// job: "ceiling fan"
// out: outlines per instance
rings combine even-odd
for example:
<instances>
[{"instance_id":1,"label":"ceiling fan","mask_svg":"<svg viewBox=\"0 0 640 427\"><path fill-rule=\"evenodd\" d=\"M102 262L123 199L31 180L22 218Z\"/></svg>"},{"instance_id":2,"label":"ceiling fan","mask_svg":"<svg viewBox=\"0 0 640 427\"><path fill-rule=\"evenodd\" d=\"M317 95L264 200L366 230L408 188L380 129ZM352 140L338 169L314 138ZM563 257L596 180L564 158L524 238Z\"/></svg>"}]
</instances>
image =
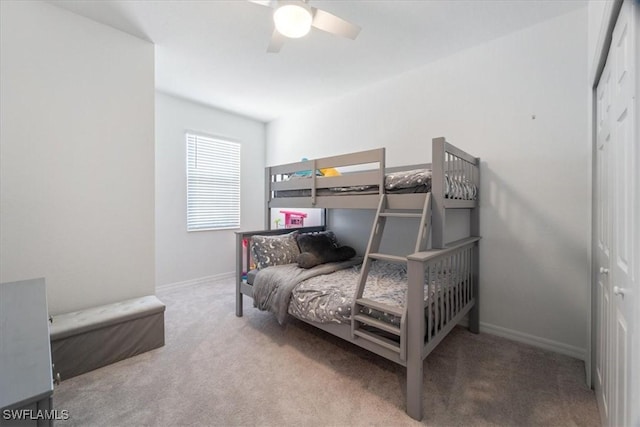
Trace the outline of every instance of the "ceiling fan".
<instances>
[{"instance_id":1,"label":"ceiling fan","mask_svg":"<svg viewBox=\"0 0 640 427\"><path fill-rule=\"evenodd\" d=\"M287 38L299 38L309 33L311 26L329 33L352 39L356 38L360 31L360 27L343 19L323 10L308 5L308 0L249 0L250 2L273 8L273 16L275 27L271 39L267 48L267 52L272 53L276 53L280 51Z\"/></svg>"}]
</instances>

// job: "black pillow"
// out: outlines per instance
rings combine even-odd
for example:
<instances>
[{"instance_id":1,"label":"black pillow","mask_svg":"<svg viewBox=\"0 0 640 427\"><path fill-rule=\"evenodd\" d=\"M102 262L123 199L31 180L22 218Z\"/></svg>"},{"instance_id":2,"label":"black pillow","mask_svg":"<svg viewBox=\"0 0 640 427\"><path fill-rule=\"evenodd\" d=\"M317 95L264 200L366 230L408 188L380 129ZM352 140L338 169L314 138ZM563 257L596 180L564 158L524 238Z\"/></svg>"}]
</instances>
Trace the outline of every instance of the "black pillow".
<instances>
[{"instance_id":1,"label":"black pillow","mask_svg":"<svg viewBox=\"0 0 640 427\"><path fill-rule=\"evenodd\" d=\"M323 263L344 261L356 256L356 251L352 248L348 246L338 246L335 236L331 231L324 232L303 234L297 236L298 245L301 252L297 259L298 266L307 269Z\"/></svg>"}]
</instances>

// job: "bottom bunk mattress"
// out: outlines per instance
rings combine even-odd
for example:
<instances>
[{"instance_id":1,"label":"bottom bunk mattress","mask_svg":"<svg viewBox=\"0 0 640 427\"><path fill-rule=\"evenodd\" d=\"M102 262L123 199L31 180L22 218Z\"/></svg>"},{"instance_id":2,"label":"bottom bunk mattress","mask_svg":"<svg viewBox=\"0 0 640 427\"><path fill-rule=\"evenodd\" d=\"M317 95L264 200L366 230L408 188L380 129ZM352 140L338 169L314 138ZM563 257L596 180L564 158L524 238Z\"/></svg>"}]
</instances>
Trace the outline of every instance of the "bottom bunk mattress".
<instances>
[{"instance_id":1,"label":"bottom bunk mattress","mask_svg":"<svg viewBox=\"0 0 640 427\"><path fill-rule=\"evenodd\" d=\"M355 292L359 281L362 266L358 265L326 275L321 275L305 280L293 289L288 311L292 315L303 320L321 323L350 323ZM407 286L407 269L405 265L378 261L373 261L362 297L394 307L404 307L406 302ZM424 287L425 303L444 285L455 282L455 273L439 273L439 280L425 278ZM395 315L364 307L360 310L365 314L377 319L400 327L401 318Z\"/></svg>"},{"instance_id":2,"label":"bottom bunk mattress","mask_svg":"<svg viewBox=\"0 0 640 427\"><path fill-rule=\"evenodd\" d=\"M353 302L360 275L361 265L347 262L324 265L322 272L318 271L300 269L294 264L271 267L261 271L254 280L254 305L263 310L270 310L277 315L280 322L284 322L284 312L302 320L320 323L333 323L346 324L350 323ZM363 297L395 307L405 307L407 289L407 269L405 265L375 261L371 265ZM450 288L458 281L455 269L437 272L432 271L430 277L424 277L425 301L444 289ZM393 325L400 326L400 317L368 308L362 308L365 314ZM282 276L281 282L272 279Z\"/></svg>"}]
</instances>

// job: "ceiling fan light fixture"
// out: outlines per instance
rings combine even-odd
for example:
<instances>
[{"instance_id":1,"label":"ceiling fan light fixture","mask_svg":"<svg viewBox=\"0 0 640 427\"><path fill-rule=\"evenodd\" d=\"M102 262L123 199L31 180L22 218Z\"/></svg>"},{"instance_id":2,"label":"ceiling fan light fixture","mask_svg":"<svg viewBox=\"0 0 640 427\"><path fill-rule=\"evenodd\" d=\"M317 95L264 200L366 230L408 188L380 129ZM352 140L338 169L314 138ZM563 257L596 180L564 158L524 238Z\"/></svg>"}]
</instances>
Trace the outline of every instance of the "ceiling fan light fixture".
<instances>
[{"instance_id":1,"label":"ceiling fan light fixture","mask_svg":"<svg viewBox=\"0 0 640 427\"><path fill-rule=\"evenodd\" d=\"M310 31L313 18L310 8L305 4L301 2L300 3L286 4L280 6L274 11L273 18L277 31L283 35L290 38L299 38L304 36Z\"/></svg>"}]
</instances>

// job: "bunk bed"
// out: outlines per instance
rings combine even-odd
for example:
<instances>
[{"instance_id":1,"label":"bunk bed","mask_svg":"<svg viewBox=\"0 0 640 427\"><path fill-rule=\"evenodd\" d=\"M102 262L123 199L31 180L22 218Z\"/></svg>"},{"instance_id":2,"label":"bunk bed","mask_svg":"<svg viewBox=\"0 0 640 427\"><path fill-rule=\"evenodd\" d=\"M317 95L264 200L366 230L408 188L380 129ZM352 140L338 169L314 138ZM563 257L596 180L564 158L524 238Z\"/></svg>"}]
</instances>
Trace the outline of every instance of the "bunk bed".
<instances>
[{"instance_id":1,"label":"bunk bed","mask_svg":"<svg viewBox=\"0 0 640 427\"><path fill-rule=\"evenodd\" d=\"M386 169L384 148L275 166L266 167L267 224L270 224L270 208L343 208L376 209L376 215L364 257L321 264L309 269L300 268L284 255L281 264L248 272L253 259L247 245L260 239L289 240L300 234L327 233L325 226L236 232L236 316L243 316L243 295L254 298L254 305L264 310L264 300L277 301L275 311L280 322L286 313L401 365L407 368L407 415L421 421L423 413L423 361L465 315L469 315L469 329L476 334L479 328L478 289L479 195L479 159L450 144L443 137L432 140L432 163L423 170L414 167ZM387 218L395 218L402 220L413 218L419 221L414 252L403 256L378 253ZM469 209L469 237L445 244L444 237L446 212L451 209ZM327 300L305 313L304 295L315 291L342 305L319 314L319 306L332 306ZM348 172L326 176L316 171L341 169ZM383 292L376 294L376 284L385 284ZM406 182L408 176L419 176L418 181Z\"/></svg>"}]
</instances>

